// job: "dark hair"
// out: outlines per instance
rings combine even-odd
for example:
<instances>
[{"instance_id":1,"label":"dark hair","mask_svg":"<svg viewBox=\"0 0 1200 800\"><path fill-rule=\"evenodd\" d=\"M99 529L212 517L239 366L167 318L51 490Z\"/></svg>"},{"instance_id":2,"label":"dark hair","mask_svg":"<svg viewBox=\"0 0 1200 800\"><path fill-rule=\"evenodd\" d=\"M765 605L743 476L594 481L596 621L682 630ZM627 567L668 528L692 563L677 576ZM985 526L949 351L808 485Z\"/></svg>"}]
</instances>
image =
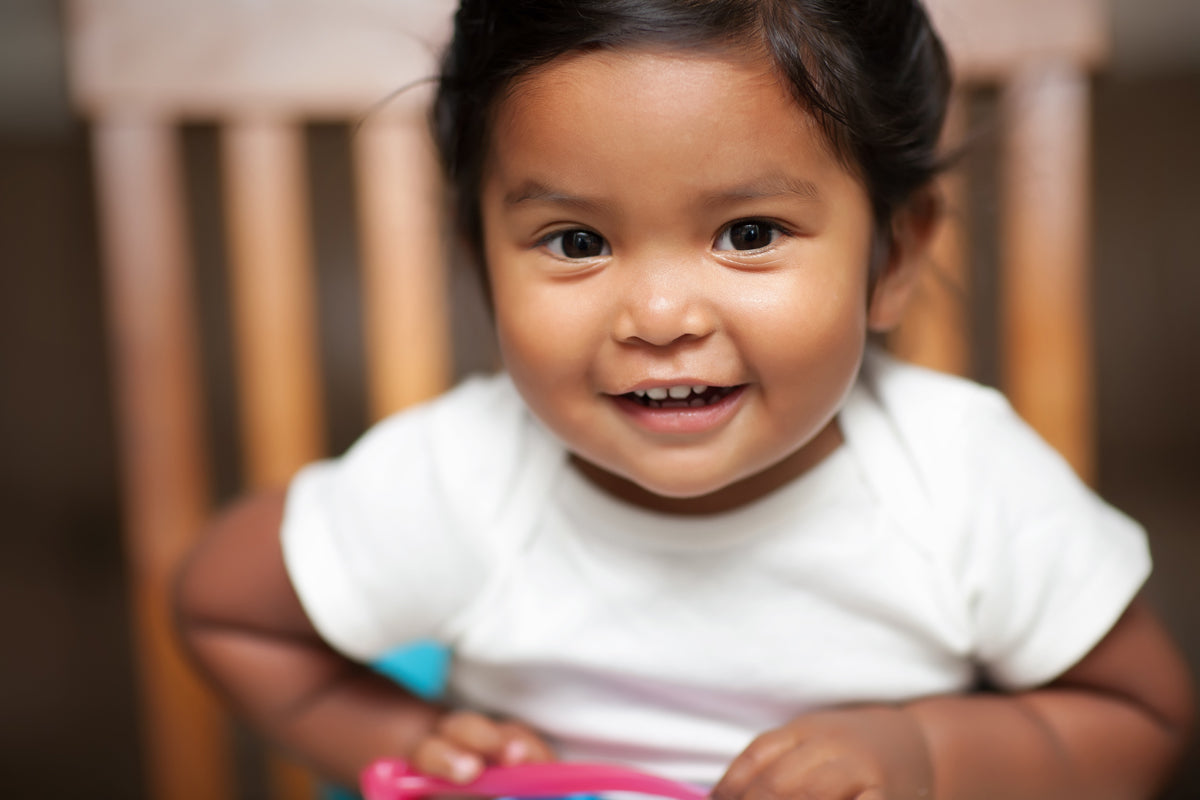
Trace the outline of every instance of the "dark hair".
<instances>
[{"instance_id":1,"label":"dark hair","mask_svg":"<svg viewBox=\"0 0 1200 800\"><path fill-rule=\"evenodd\" d=\"M817 117L836 155L866 183L878 229L883 231L897 208L942 168L937 147L951 83L944 48L918 0L462 0L455 19L453 40L445 54L433 115L435 136L446 173L454 189L459 230L482 263L482 228L479 194L493 112L515 82L532 70L570 52L647 45L685 49L741 47L762 50L790 85L799 104Z\"/></svg>"}]
</instances>

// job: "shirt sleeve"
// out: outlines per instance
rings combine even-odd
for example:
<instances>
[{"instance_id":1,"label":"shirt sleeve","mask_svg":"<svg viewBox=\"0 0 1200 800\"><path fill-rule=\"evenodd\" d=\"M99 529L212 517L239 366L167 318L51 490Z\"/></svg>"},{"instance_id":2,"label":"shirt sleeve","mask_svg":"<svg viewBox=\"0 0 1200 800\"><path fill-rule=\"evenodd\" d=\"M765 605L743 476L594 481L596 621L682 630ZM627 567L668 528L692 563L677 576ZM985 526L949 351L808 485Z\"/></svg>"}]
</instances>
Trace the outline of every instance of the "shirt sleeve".
<instances>
[{"instance_id":1,"label":"shirt sleeve","mask_svg":"<svg viewBox=\"0 0 1200 800\"><path fill-rule=\"evenodd\" d=\"M456 616L468 608L483 588L504 546L505 499L520 478L523 412L507 380L477 379L432 403L394 416L373 427L342 457L312 464L297 474L288 490L281 535L286 567L303 606L317 630L333 646L353 658L369 661L404 643L421 638L447 641Z\"/></svg>"},{"instance_id":2,"label":"shirt sleeve","mask_svg":"<svg viewBox=\"0 0 1200 800\"><path fill-rule=\"evenodd\" d=\"M989 679L1004 689L1021 689L1048 683L1083 658L1111 629L1147 579L1152 565L1143 528L1099 498L1075 474L1066 461L1023 422L999 395L988 394L971 418L964 442L979 464L971 494L975 504L972 554L968 563L969 609L975 630L975 652Z\"/></svg>"}]
</instances>

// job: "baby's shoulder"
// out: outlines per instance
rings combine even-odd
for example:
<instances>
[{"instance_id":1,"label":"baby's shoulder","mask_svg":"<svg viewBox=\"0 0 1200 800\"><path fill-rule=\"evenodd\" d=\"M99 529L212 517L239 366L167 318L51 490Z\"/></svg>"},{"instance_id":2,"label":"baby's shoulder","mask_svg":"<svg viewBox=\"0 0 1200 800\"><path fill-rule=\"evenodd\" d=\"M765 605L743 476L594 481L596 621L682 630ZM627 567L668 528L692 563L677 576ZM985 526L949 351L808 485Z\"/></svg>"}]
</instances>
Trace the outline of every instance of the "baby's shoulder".
<instances>
[{"instance_id":1,"label":"baby's shoulder","mask_svg":"<svg viewBox=\"0 0 1200 800\"><path fill-rule=\"evenodd\" d=\"M513 491L519 484L553 469L560 459L555 441L533 418L506 374L470 376L440 396L393 414L377 423L352 446L341 461L348 466L357 465L356 473L373 475L382 492L393 493L397 484L425 486L426 501L490 512L503 502L503 493Z\"/></svg>"},{"instance_id":2,"label":"baby's shoulder","mask_svg":"<svg viewBox=\"0 0 1200 800\"><path fill-rule=\"evenodd\" d=\"M527 426L527 411L510 379L503 373L470 375L441 395L391 414L373 426L354 447L412 446L419 441L425 446L450 450L494 450L497 444L518 436Z\"/></svg>"},{"instance_id":3,"label":"baby's shoulder","mask_svg":"<svg viewBox=\"0 0 1200 800\"><path fill-rule=\"evenodd\" d=\"M1011 519L1039 516L1075 497L1087 506L1087 491L1064 459L1016 413L1002 393L985 385L902 362L882 352L871 352L841 418L847 443L856 454L866 480L887 503L916 525L932 513L947 522L947 530L969 529L982 514Z\"/></svg>"},{"instance_id":4,"label":"baby's shoulder","mask_svg":"<svg viewBox=\"0 0 1200 800\"><path fill-rule=\"evenodd\" d=\"M475 374L467 377L452 389L430 403L431 422L436 433L448 442L489 443L494 439L511 438L525 429L528 423L528 410L508 375L501 372L492 374Z\"/></svg>"},{"instance_id":5,"label":"baby's shoulder","mask_svg":"<svg viewBox=\"0 0 1200 800\"><path fill-rule=\"evenodd\" d=\"M543 493L565 461L562 445L532 415L506 372L493 375L469 377L431 405L428 435L432 466L449 497L456 497L490 515L498 514L500 509L518 506L523 495Z\"/></svg>"},{"instance_id":6,"label":"baby's shoulder","mask_svg":"<svg viewBox=\"0 0 1200 800\"><path fill-rule=\"evenodd\" d=\"M1001 392L977 382L904 362L880 351L870 351L853 402L865 407L863 414L877 414L887 421L880 429L899 439L904 449L921 461L928 459L973 459L980 455L979 446L1007 442L1013 434L1023 438L1029 435L1028 428Z\"/></svg>"},{"instance_id":7,"label":"baby's shoulder","mask_svg":"<svg viewBox=\"0 0 1200 800\"><path fill-rule=\"evenodd\" d=\"M978 529L981 518L991 520L984 527L992 530L997 524L1026 525L1030 520L1091 515L1100 504L1062 456L1018 415L1001 392L971 381L907 364L880 352L870 354L846 416L846 439L861 453L864 472L882 496L893 498L891 505L905 508L913 520L931 512L948 521L950 530Z\"/></svg>"}]
</instances>

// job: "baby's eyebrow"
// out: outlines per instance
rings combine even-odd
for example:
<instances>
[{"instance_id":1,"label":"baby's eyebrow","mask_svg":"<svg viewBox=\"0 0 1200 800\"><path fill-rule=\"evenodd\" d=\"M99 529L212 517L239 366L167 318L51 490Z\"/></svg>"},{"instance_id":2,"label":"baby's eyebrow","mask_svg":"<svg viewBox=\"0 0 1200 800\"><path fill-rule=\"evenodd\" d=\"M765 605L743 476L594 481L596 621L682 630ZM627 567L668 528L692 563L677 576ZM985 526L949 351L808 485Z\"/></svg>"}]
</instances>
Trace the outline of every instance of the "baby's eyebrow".
<instances>
[{"instance_id":1,"label":"baby's eyebrow","mask_svg":"<svg viewBox=\"0 0 1200 800\"><path fill-rule=\"evenodd\" d=\"M532 180L520 184L504 195L504 206L512 207L527 203L542 203L566 206L572 207L582 211L603 211L611 205L606 201L590 197L569 194Z\"/></svg>"},{"instance_id":2,"label":"baby's eyebrow","mask_svg":"<svg viewBox=\"0 0 1200 800\"><path fill-rule=\"evenodd\" d=\"M821 194L817 184L809 180L786 175L773 175L702 193L697 200L704 206L718 206L732 202L751 200L790 195L806 200L821 201ZM566 193L531 179L518 185L504 196L504 204L509 207L517 206L527 203L541 203L568 206L584 211L603 211L610 207L610 203L604 200Z\"/></svg>"},{"instance_id":3,"label":"baby's eyebrow","mask_svg":"<svg viewBox=\"0 0 1200 800\"><path fill-rule=\"evenodd\" d=\"M708 206L724 204L730 202L761 199L786 195L794 195L806 200L821 201L821 194L817 184L809 180L787 175L773 175L707 193L703 197L703 203Z\"/></svg>"}]
</instances>

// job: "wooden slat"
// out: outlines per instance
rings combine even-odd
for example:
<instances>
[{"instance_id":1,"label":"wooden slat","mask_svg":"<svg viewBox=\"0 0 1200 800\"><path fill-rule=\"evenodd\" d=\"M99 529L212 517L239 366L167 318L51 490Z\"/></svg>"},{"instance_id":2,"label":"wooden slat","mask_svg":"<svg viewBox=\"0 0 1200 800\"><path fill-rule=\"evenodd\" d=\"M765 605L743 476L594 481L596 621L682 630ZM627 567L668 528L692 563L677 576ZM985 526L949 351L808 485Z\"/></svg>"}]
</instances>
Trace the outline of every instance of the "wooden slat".
<instances>
[{"instance_id":1,"label":"wooden slat","mask_svg":"<svg viewBox=\"0 0 1200 800\"><path fill-rule=\"evenodd\" d=\"M930 255L903 324L889 338L889 347L901 357L911 362L953 374L968 375L970 371L970 335L968 311L969 280L967 266L967 196L965 176L960 167L942 176L939 187L943 197L945 213L931 246ZM959 91L952 99L945 128L944 147L948 153L960 146L967 134L967 98Z\"/></svg>"},{"instance_id":2,"label":"wooden slat","mask_svg":"<svg viewBox=\"0 0 1200 800\"><path fill-rule=\"evenodd\" d=\"M361 126L354 139L362 243L365 334L368 362L370 415L376 419L437 394L447 386L450 375L450 352L447 316L446 257L441 184L425 119L418 105L381 115Z\"/></svg>"},{"instance_id":3,"label":"wooden slat","mask_svg":"<svg viewBox=\"0 0 1200 800\"><path fill-rule=\"evenodd\" d=\"M94 150L117 405L125 503L127 547L143 712L143 743L151 795L159 800L196 800L232 796L232 774L223 715L185 663L175 645L170 620L169 587L178 564L209 513L209 493L199 377L177 146L171 131L155 120L108 118L95 123Z\"/></svg>"},{"instance_id":4,"label":"wooden slat","mask_svg":"<svg viewBox=\"0 0 1200 800\"><path fill-rule=\"evenodd\" d=\"M1089 90L1087 78L1076 66L1061 62L1046 62L1023 71L1006 89L1003 100L1008 127L1003 171L1002 299L1003 387L1020 413L1061 452L1085 480L1094 478L1093 355L1091 345L1089 225L1090 193Z\"/></svg>"},{"instance_id":5,"label":"wooden slat","mask_svg":"<svg viewBox=\"0 0 1200 800\"><path fill-rule=\"evenodd\" d=\"M300 466L324 454L323 418L319 370L313 264L302 129L284 122L260 119L227 124L222 143L240 408L247 483L253 488L283 485Z\"/></svg>"},{"instance_id":6,"label":"wooden slat","mask_svg":"<svg viewBox=\"0 0 1200 800\"><path fill-rule=\"evenodd\" d=\"M222 147L230 253L231 282L245 479L250 488L283 486L298 468L324 454L324 444L312 254L302 129L283 121L259 118L231 123L223 129ZM315 794L314 780L306 770L279 754L272 755L268 768L272 797L278 800L310 800Z\"/></svg>"}]
</instances>

